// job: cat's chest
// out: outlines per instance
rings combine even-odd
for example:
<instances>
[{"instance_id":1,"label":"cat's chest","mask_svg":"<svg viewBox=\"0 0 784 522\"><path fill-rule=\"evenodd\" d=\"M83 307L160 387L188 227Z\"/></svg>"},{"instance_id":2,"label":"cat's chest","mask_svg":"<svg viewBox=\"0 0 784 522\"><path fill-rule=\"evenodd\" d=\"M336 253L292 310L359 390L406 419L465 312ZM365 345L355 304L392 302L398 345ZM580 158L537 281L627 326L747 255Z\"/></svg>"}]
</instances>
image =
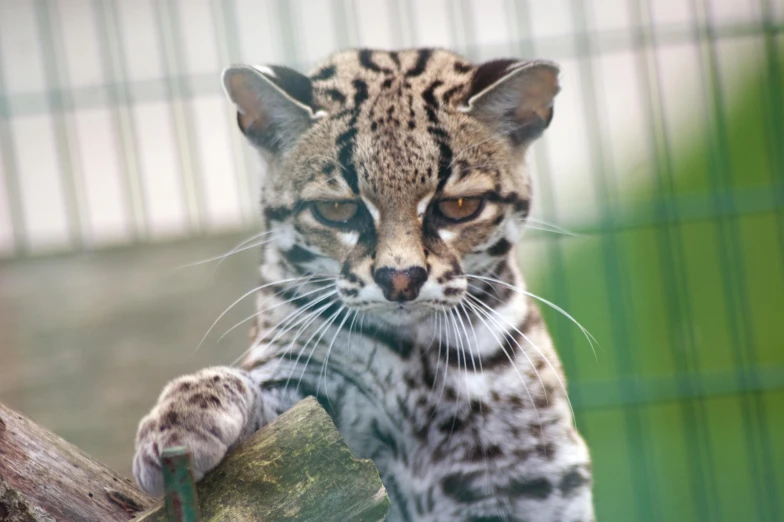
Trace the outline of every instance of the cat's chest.
<instances>
[{"instance_id":1,"label":"cat's chest","mask_svg":"<svg viewBox=\"0 0 784 522\"><path fill-rule=\"evenodd\" d=\"M418 434L411 417L411 405L407 404L408 398L403 388L388 389L384 396L376 397L372 400L363 394L352 391L347 391L334 418L337 427L353 454L360 458L371 459L378 469L384 483L392 485L397 484L394 494L406 496L407 486L419 481L433 465L433 452L428 440Z\"/></svg>"},{"instance_id":2,"label":"cat's chest","mask_svg":"<svg viewBox=\"0 0 784 522\"><path fill-rule=\"evenodd\" d=\"M426 357L415 348L406 356L381 350L375 351L373 364L363 367L362 371L350 374L340 369L330 368L329 393L321 393L319 397L352 451L359 457L373 459L384 474L386 465L402 464L409 470L423 469L438 462L436 456L449 454L451 446L459 445L466 435L462 430L454 429L472 421L471 403L476 401L477 392L483 397L482 386L474 387L474 396L469 396L465 385L466 381L453 367L449 375L443 365L439 370L426 362ZM488 387L486 399L490 400L491 391ZM466 378L481 379L475 375Z\"/></svg>"}]
</instances>

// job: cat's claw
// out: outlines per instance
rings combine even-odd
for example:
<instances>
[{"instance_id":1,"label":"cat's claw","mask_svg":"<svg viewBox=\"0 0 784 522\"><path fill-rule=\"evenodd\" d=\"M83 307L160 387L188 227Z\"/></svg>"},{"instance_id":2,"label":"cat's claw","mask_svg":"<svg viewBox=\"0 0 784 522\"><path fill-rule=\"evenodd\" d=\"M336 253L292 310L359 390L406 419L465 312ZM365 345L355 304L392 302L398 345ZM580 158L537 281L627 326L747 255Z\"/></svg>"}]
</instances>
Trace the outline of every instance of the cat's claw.
<instances>
[{"instance_id":1,"label":"cat's claw","mask_svg":"<svg viewBox=\"0 0 784 522\"><path fill-rule=\"evenodd\" d=\"M160 454L164 448L183 445L191 454L192 470L195 479L199 480L222 460L230 447L243 439L258 427L254 414L258 409L259 395L248 376L240 370L224 367L207 368L194 374L176 379L167 385L154 408L140 423L136 439L136 446L133 464L133 472L139 486L148 493L160 496L163 492L163 483Z\"/></svg>"}]
</instances>

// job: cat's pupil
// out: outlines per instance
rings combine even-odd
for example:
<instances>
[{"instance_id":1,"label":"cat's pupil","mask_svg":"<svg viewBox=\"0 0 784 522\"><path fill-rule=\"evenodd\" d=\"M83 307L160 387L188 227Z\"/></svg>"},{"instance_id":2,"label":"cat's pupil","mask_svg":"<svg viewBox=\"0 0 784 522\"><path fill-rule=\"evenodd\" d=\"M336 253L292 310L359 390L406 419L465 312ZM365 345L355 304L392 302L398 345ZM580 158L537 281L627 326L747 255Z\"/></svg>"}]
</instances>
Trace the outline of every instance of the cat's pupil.
<instances>
[{"instance_id":1,"label":"cat's pupil","mask_svg":"<svg viewBox=\"0 0 784 522\"><path fill-rule=\"evenodd\" d=\"M450 220L457 221L467 220L478 215L481 206L483 202L482 198L473 197L461 198L441 201L438 206L439 212L445 217Z\"/></svg>"}]
</instances>

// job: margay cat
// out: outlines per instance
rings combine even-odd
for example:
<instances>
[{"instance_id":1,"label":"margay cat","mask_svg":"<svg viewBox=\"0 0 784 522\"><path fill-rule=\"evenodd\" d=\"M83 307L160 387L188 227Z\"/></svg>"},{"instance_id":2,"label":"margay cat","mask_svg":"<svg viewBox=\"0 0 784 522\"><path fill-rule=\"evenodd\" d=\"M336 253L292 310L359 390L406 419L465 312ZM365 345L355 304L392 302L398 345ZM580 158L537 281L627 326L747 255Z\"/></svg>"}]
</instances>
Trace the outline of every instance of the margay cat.
<instances>
[{"instance_id":1,"label":"margay cat","mask_svg":"<svg viewBox=\"0 0 784 522\"><path fill-rule=\"evenodd\" d=\"M549 126L558 84L558 67L546 61L495 60L477 66L446 50L419 49L397 52L353 50L335 54L308 76L280 66L233 66L224 71L224 88L237 107L239 128L269 164L263 183L263 216L272 240L262 249L259 313L251 348L240 368L214 367L174 380L164 390L155 408L140 422L133 468L137 481L147 492L162 492L159 448L182 443L192 450L197 478L215 466L232 446L308 395L317 396L356 455L373 459L393 502L388 521L593 521L590 460L587 448L575 429L557 356L536 306L527 292L517 267L515 245L529 209L531 187L523 162L527 146Z\"/></svg>"}]
</instances>

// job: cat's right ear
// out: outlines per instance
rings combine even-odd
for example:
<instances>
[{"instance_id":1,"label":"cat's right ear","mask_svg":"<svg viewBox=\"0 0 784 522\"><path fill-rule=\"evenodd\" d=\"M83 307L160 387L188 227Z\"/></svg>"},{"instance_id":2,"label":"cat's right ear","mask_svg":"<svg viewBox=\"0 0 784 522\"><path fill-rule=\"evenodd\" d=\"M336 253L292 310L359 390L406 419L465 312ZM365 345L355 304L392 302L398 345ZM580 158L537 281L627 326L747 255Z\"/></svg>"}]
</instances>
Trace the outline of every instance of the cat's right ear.
<instances>
[{"instance_id":1,"label":"cat's right ear","mask_svg":"<svg viewBox=\"0 0 784 522\"><path fill-rule=\"evenodd\" d=\"M225 69L222 76L226 93L236 106L238 111L237 117L238 125L245 136L255 145L272 153L280 153L291 147L308 128L325 113L314 110L311 81L308 77L292 69L279 66L260 66L234 65Z\"/></svg>"}]
</instances>

